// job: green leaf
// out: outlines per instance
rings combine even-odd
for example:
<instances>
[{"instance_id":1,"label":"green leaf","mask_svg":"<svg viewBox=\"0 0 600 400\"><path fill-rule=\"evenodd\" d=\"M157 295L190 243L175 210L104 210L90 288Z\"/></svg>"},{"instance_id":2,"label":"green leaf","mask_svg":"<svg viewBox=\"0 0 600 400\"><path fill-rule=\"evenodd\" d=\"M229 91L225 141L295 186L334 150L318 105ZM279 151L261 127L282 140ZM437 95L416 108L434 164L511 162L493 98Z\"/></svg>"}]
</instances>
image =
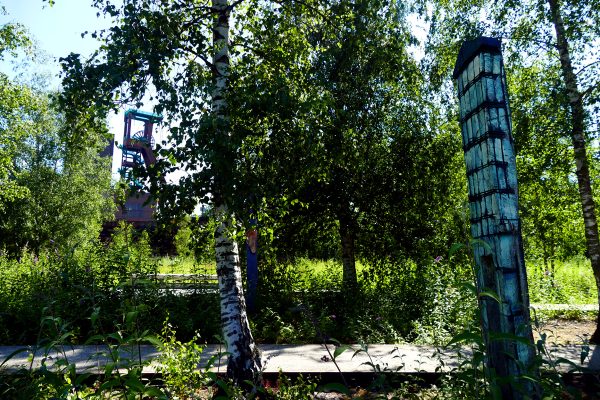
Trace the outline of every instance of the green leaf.
<instances>
[{"instance_id":1,"label":"green leaf","mask_svg":"<svg viewBox=\"0 0 600 400\"><path fill-rule=\"evenodd\" d=\"M29 352L31 349L27 347L23 347L25 348L20 348L10 353L3 361L0 365L0 368L11 359L17 355L24 352Z\"/></svg>"},{"instance_id":2,"label":"green leaf","mask_svg":"<svg viewBox=\"0 0 600 400\"><path fill-rule=\"evenodd\" d=\"M501 303L501 299L500 298L496 292L490 289L484 288L479 294L478 296L479 298L488 297L494 300L498 303Z\"/></svg>"},{"instance_id":3,"label":"green leaf","mask_svg":"<svg viewBox=\"0 0 600 400\"><path fill-rule=\"evenodd\" d=\"M463 332L454 336L446 345L446 347L448 347L454 344L464 342L469 343L473 343L482 344L483 340L481 335L479 333L469 332Z\"/></svg>"},{"instance_id":4,"label":"green leaf","mask_svg":"<svg viewBox=\"0 0 600 400\"><path fill-rule=\"evenodd\" d=\"M473 283L469 282L462 282L460 285L460 287L467 289L471 294L476 295L477 295L477 289L475 285Z\"/></svg>"},{"instance_id":5,"label":"green leaf","mask_svg":"<svg viewBox=\"0 0 600 400\"><path fill-rule=\"evenodd\" d=\"M161 398L166 398L166 394L160 389L158 387L150 386L149 386L144 389L143 394L146 396Z\"/></svg>"},{"instance_id":6,"label":"green leaf","mask_svg":"<svg viewBox=\"0 0 600 400\"><path fill-rule=\"evenodd\" d=\"M136 311L129 311L131 312L127 312L125 320L127 324L131 324L137 317L139 313Z\"/></svg>"},{"instance_id":7,"label":"green leaf","mask_svg":"<svg viewBox=\"0 0 600 400\"><path fill-rule=\"evenodd\" d=\"M163 345L163 342L158 336L154 335L146 335L142 337L141 336L140 340L147 343L151 344L156 347L159 348Z\"/></svg>"},{"instance_id":8,"label":"green leaf","mask_svg":"<svg viewBox=\"0 0 600 400\"><path fill-rule=\"evenodd\" d=\"M588 356L590 352L590 347L589 345L585 345L584 347L583 345L580 355L580 363L583 364L585 360Z\"/></svg>"},{"instance_id":9,"label":"green leaf","mask_svg":"<svg viewBox=\"0 0 600 400\"><path fill-rule=\"evenodd\" d=\"M470 243L471 247L481 246L482 247L488 252L490 252L493 250L492 249L489 243L488 244L485 240L479 239L471 239L469 243Z\"/></svg>"},{"instance_id":10,"label":"green leaf","mask_svg":"<svg viewBox=\"0 0 600 400\"><path fill-rule=\"evenodd\" d=\"M454 243L450 248L448 254L448 258L449 258L456 253L456 252L465 247L465 244L461 243Z\"/></svg>"},{"instance_id":11,"label":"green leaf","mask_svg":"<svg viewBox=\"0 0 600 400\"><path fill-rule=\"evenodd\" d=\"M85 342L86 345L89 344L100 342L104 342L106 340L106 336L99 334L95 335L94 335L88 338Z\"/></svg>"},{"instance_id":12,"label":"green leaf","mask_svg":"<svg viewBox=\"0 0 600 400\"><path fill-rule=\"evenodd\" d=\"M341 345L337 347L336 347L334 351L333 356L334 360L340 355L346 351L347 350L352 350L352 347L349 345Z\"/></svg>"}]
</instances>

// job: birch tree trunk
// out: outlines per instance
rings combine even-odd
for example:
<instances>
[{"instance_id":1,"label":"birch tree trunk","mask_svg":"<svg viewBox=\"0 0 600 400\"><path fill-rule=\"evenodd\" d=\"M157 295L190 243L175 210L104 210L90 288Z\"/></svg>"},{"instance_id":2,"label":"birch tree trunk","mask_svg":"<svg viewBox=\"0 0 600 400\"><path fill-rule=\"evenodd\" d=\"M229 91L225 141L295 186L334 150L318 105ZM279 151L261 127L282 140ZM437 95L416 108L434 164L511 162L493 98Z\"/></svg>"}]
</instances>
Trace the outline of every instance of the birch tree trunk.
<instances>
[{"instance_id":1,"label":"birch tree trunk","mask_svg":"<svg viewBox=\"0 0 600 400\"><path fill-rule=\"evenodd\" d=\"M595 344L600 343L600 243L598 235L598 228L595 210L595 205L591 185L585 139L585 113L582 94L579 89L576 75L573 67L567 38L558 0L548 0L550 8L552 21L555 29L562 72L571 112L571 135L576 166L576 171L585 227L585 235L587 243L587 248L598 291L599 310L596 330L592 336L590 342Z\"/></svg>"},{"instance_id":2,"label":"birch tree trunk","mask_svg":"<svg viewBox=\"0 0 600 400\"><path fill-rule=\"evenodd\" d=\"M261 362L259 354L251 333L247 316L242 284L242 279L239 258L239 252L237 244L232 238L230 219L225 205L221 205L217 211L221 218L221 222L218 227L215 234L216 244L216 256L222 326L224 339L229 353L227 369L227 375L238 385L247 380L258 384L260 382Z\"/></svg>"},{"instance_id":3,"label":"birch tree trunk","mask_svg":"<svg viewBox=\"0 0 600 400\"><path fill-rule=\"evenodd\" d=\"M228 359L227 374L237 384L242 384L246 379L256 383L260 382L261 361L250 330L243 291L238 246L234 239L231 223L231 217L222 195L223 187L226 183L222 171L215 167L215 186L213 196L217 215L221 222L215 232L216 246L216 268L218 279L223 337L227 345ZM229 118L226 94L228 87L229 52L228 43L230 10L227 0L213 0L212 4L215 17L213 36L213 44L214 88L212 96L212 110L217 141L223 141L223 137L229 136Z\"/></svg>"}]
</instances>

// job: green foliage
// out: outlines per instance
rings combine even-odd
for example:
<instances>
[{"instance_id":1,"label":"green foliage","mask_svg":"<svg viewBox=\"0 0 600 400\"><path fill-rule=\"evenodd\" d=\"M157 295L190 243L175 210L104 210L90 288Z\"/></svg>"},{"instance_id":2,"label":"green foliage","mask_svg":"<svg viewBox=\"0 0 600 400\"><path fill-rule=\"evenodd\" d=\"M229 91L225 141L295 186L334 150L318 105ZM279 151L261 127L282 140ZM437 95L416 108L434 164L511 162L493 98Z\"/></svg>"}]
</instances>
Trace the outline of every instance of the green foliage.
<instances>
[{"instance_id":1,"label":"green foliage","mask_svg":"<svg viewBox=\"0 0 600 400\"><path fill-rule=\"evenodd\" d=\"M279 343L319 342L331 335L344 342L391 343L416 340L422 343L440 343L473 321L475 305L468 287L459 284L472 279L471 268L456 261L450 269L445 262L427 262L417 263L408 259L394 262L360 263L359 288L348 301L347 293L341 285L341 264L332 262L324 263L300 259L293 263L287 264L261 265L257 312L253 319L253 334L259 341Z\"/></svg>"},{"instance_id":2,"label":"green foliage","mask_svg":"<svg viewBox=\"0 0 600 400\"><path fill-rule=\"evenodd\" d=\"M215 251L215 240L214 233L217 227L217 220L210 212L197 219L197 224L194 224L192 228L191 247L193 251L194 258L197 262L205 264L213 264L216 258Z\"/></svg>"},{"instance_id":3,"label":"green foliage","mask_svg":"<svg viewBox=\"0 0 600 400\"><path fill-rule=\"evenodd\" d=\"M556 80L560 79L560 72L556 65L545 65L541 63L535 63L530 66L517 65L509 69L509 89L512 94L512 113L520 190L519 195L524 240L527 258L541 258L548 269L551 260L563 260L583 253L585 248L584 226L581 216L581 207L576 200L579 196L573 163L569 162L572 145L568 139L569 131L569 115L564 106L564 95L556 88Z\"/></svg>"},{"instance_id":4,"label":"green foliage","mask_svg":"<svg viewBox=\"0 0 600 400\"><path fill-rule=\"evenodd\" d=\"M65 123L63 114L52 100L53 95L45 91L46 82L39 77L31 77L29 82L25 83L9 79L7 75L0 73L0 249L15 257L27 249L36 252L58 248L65 250L82 243L97 235L103 220L110 216L113 211L109 161L99 157L98 152L105 145L101 134L106 128L94 131L85 147L76 149L72 144L73 137L72 126ZM24 28L17 24L0 25L0 60L7 54L15 56L22 50L31 57L35 54L32 42Z\"/></svg>"},{"instance_id":5,"label":"green foliage","mask_svg":"<svg viewBox=\"0 0 600 400\"><path fill-rule=\"evenodd\" d=\"M532 302L548 304L593 304L597 302L598 298L598 294L593 275L589 267L589 261L582 257L577 257L564 261L554 260L550 263L546 264L541 260L529 260L527 264L530 299Z\"/></svg>"},{"instance_id":6,"label":"green foliage","mask_svg":"<svg viewBox=\"0 0 600 400\"><path fill-rule=\"evenodd\" d=\"M458 332L478 322L476 311L477 307L476 299L473 295L473 284L474 278L468 269L458 264L456 258L452 264L442 261L434 262L427 278L430 286L427 292L427 299L426 303L427 310L422 317L414 321L414 332L416 342L438 345L445 343Z\"/></svg>"},{"instance_id":7,"label":"green foliage","mask_svg":"<svg viewBox=\"0 0 600 400\"><path fill-rule=\"evenodd\" d=\"M206 373L199 369L201 364L203 347L198 344L199 336L194 337L189 342L183 343L176 339L174 328L169 323L167 318L163 327L161 344L159 347L161 354L159 359L160 365L159 369L162 375L162 378L170 396L174 398L195 398L195 395L199 389L211 383L211 379ZM207 371L212 364L207 361L206 366Z\"/></svg>"},{"instance_id":8,"label":"green foliage","mask_svg":"<svg viewBox=\"0 0 600 400\"><path fill-rule=\"evenodd\" d=\"M106 350L94 356L104 357L108 360L103 371L93 380L91 374L77 371L74 363L69 362L67 351L70 345L70 338L75 334L71 325L60 317L49 314L42 318L36 346L16 350L5 362L13 356L21 352L27 352L29 365L17 371L0 373L0 393L4 399L63 399L67 400L85 398L93 399L120 398L132 399L150 396L155 399L166 399L161 389L151 385L141 374L144 363L133 358L122 356L135 347L139 353L141 343L160 344L156 338L138 330L136 321L140 317L136 311L129 311L122 315L124 324L120 326L118 331L108 334L97 335L89 339L89 343L100 341L105 345ZM44 312L51 311L45 308Z\"/></svg>"},{"instance_id":9,"label":"green foliage","mask_svg":"<svg viewBox=\"0 0 600 400\"><path fill-rule=\"evenodd\" d=\"M192 237L192 231L189 226L189 222L185 220L185 222L179 225L177 232L174 239L174 242L177 253L177 255L183 258L188 258L192 253L191 245Z\"/></svg>"},{"instance_id":10,"label":"green foliage","mask_svg":"<svg viewBox=\"0 0 600 400\"><path fill-rule=\"evenodd\" d=\"M314 395L317 385L311 378L305 378L301 375L294 381L281 373L276 383L276 389L267 387L267 388L260 390L263 392L269 397L284 400L307 399Z\"/></svg>"},{"instance_id":11,"label":"green foliage","mask_svg":"<svg viewBox=\"0 0 600 400\"><path fill-rule=\"evenodd\" d=\"M122 312L134 306L133 299L149 306L136 311L143 313L145 317L139 329L148 329L155 333L159 333L163 322L168 312L177 322L179 335L183 339L192 337L197 329L206 337L211 337L219 331L218 308L218 298L212 295L196 292L186 296L179 296L169 291L164 291L149 278L157 271L158 263L152 256L146 234L137 235L129 226L124 225L116 230L112 242L107 246L97 243L76 247L67 253L57 252L43 252L38 256L24 251L18 260L0 256L0 286L3 290L0 295L0 343L8 344L33 342L37 334L35 321L40 320L44 308L51 310L52 314L71 324L74 334L69 339L74 343L80 343L90 336L102 331L111 331ZM95 315L93 323L89 315Z\"/></svg>"},{"instance_id":12,"label":"green foliage","mask_svg":"<svg viewBox=\"0 0 600 400\"><path fill-rule=\"evenodd\" d=\"M0 60L4 60L7 53L15 58L19 50L23 50L30 55L33 51L34 47L32 42L25 27L19 24L13 23L8 23L0 26ZM0 6L0 15L5 15L7 14L3 6Z\"/></svg>"},{"instance_id":13,"label":"green foliage","mask_svg":"<svg viewBox=\"0 0 600 400\"><path fill-rule=\"evenodd\" d=\"M31 85L10 81L6 75L0 73L0 248L14 256L27 249L36 252L58 248L67 249L80 244L98 235L102 222L112 216L113 208L109 161L97 155L104 144L98 134L84 149L74 149L70 144L69 128L64 122L62 113L57 109L49 94L36 89Z\"/></svg>"},{"instance_id":14,"label":"green foliage","mask_svg":"<svg viewBox=\"0 0 600 400\"><path fill-rule=\"evenodd\" d=\"M171 134L157 149L159 161L145 173L147 186L161 198L162 214L191 212L198 202L207 203L215 190L213 177L219 175L219 195L245 224L250 207L259 213L262 233L268 231L274 240L261 240L261 251L272 250L279 259L291 259L299 255L331 259L339 255L341 238L357 241L356 250L363 257L402 252L415 258L420 252L446 247L463 236L464 177L456 182L453 178L461 166L455 125L448 129L435 104L424 99L426 83L408 49L414 42L405 19L409 10L399 3L375 0L331 3L315 1L274 5L250 0L233 6L229 87L226 95L231 129L226 140L219 140L209 106L211 102L210 23L204 16L204 5L193 7L185 3L141 2L117 8L98 2L101 10L119 22L102 35L106 42L94 60L84 61L73 55L63 59L65 92L60 96L69 121L84 118L78 113L106 113L113 105L107 92L124 100L138 102L146 92L152 92ZM157 178L179 168L190 172L173 185ZM189 232L185 228L179 238L182 245Z\"/></svg>"},{"instance_id":15,"label":"green foliage","mask_svg":"<svg viewBox=\"0 0 600 400\"><path fill-rule=\"evenodd\" d=\"M241 145L240 191L252 193L254 201L238 195L240 216L251 206L260 210L260 227L272 231L273 240L261 240L261 251L273 250L276 259L293 261L294 257L327 258L339 257L342 252L341 239L355 240L357 257L372 258L401 254L416 257L426 251L437 251L462 238L466 217L461 215L465 178L457 174L462 169L461 151L456 129L440 121L439 112L424 96L425 83L416 63L406 50L413 41L406 25L404 5L382 1L364 1L353 3L343 1L333 4L316 4L319 14L303 8L305 3L273 12L262 18L256 18L245 28L262 39L248 50L240 50L240 58L234 62L231 95L232 127L247 134Z\"/></svg>"}]
</instances>

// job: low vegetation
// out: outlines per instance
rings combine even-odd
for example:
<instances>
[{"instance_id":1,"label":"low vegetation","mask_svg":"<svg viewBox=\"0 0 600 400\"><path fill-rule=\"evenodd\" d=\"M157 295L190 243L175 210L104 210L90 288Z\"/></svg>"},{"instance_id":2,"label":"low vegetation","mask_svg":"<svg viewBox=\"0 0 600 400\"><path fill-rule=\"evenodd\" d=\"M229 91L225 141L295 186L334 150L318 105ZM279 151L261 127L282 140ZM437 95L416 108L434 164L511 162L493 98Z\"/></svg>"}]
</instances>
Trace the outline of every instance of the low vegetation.
<instances>
[{"instance_id":1,"label":"low vegetation","mask_svg":"<svg viewBox=\"0 0 600 400\"><path fill-rule=\"evenodd\" d=\"M196 370L203 344L220 341L218 298L213 287L188 288L186 294L170 289L152 277L157 273L214 274L214 264L210 263L211 254L199 254L197 261L189 252L187 257L157 257L153 255L147 234L134 231L130 226L120 225L108 243L90 242L66 252L49 250L36 255L25 251L17 258L0 256L0 345L20 345L65 346L88 343L90 339L118 346L145 343L158 345L164 351L162 380L150 381L140 375L140 366L132 364L124 375L95 377L77 375L66 366L50 374L32 370L1 376L0 387L5 398L23 398L15 393L34 393L31 398L100 398L139 395L154 398L205 398L221 391L231 398L240 395L234 385L204 369ZM353 344L366 343L411 343L441 346L454 341L462 347L470 345L475 353L483 351L478 325L471 263L466 252L414 260L408 257L376 262L364 260L356 264L360 283L350 298L342 283L342 265L337 261L302 258L279 262L265 243L260 265L260 278L256 312L250 317L255 340L264 343L314 343L333 342ZM531 300L538 303L592 304L597 293L583 259L574 258L566 261L555 261L551 272L534 260L528 262ZM488 393L490 382L484 379L482 363L468 357L452 380L444 380L436 387L424 387L418 382L389 382L384 386L368 388L370 393L395 393L400 398L453 398L463 393ZM308 394L333 388L317 388L318 381L302 380L293 383L283 376L278 383L257 393L259 398L307 398ZM358 392L365 390L333 386L337 389ZM558 376L555 388L566 387ZM552 313L540 313L542 317L554 317ZM111 337L122 338L116 344Z\"/></svg>"}]
</instances>

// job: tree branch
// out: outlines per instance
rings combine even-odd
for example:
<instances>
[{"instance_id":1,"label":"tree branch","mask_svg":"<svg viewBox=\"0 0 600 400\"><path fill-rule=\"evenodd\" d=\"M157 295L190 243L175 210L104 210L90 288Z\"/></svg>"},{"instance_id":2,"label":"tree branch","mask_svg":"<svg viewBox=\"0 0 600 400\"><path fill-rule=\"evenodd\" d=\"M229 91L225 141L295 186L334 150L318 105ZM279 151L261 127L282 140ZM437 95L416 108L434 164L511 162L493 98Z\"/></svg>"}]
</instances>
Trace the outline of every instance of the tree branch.
<instances>
[{"instance_id":1,"label":"tree branch","mask_svg":"<svg viewBox=\"0 0 600 400\"><path fill-rule=\"evenodd\" d=\"M576 73L577 76L589 67L600 63L600 59L598 60L597 60L588 64L582 68L577 72Z\"/></svg>"},{"instance_id":2,"label":"tree branch","mask_svg":"<svg viewBox=\"0 0 600 400\"><path fill-rule=\"evenodd\" d=\"M217 71L216 66L212 63L203 55L194 50L194 49L186 47L183 47L182 49L192 54L202 60L211 70L211 72L216 73Z\"/></svg>"}]
</instances>

